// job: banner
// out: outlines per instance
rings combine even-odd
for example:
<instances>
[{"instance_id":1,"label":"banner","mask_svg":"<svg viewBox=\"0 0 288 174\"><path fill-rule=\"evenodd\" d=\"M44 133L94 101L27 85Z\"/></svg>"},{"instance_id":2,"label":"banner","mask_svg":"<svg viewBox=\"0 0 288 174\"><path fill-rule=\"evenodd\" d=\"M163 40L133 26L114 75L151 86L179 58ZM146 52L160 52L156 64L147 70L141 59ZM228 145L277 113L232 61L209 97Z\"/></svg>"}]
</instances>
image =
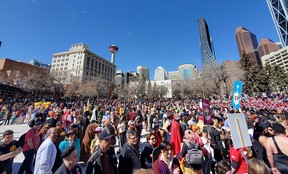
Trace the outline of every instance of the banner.
<instances>
[{"instance_id":1,"label":"banner","mask_svg":"<svg viewBox=\"0 0 288 174\"><path fill-rule=\"evenodd\" d=\"M203 99L202 99L202 108L205 113L208 113L210 109L210 105L209 100Z\"/></svg>"},{"instance_id":2,"label":"banner","mask_svg":"<svg viewBox=\"0 0 288 174\"><path fill-rule=\"evenodd\" d=\"M240 106L240 101L242 93L242 89L243 83L242 81L235 81L234 84L234 88L232 96L232 106L238 110L239 110Z\"/></svg>"}]
</instances>

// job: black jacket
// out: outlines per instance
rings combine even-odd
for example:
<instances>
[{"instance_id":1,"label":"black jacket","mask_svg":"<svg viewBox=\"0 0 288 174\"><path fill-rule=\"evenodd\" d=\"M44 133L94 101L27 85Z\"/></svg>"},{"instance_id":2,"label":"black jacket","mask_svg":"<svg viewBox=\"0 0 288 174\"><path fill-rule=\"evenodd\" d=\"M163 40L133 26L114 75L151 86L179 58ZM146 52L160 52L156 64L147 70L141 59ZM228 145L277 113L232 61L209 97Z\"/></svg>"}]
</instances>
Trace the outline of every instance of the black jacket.
<instances>
[{"instance_id":1,"label":"black jacket","mask_svg":"<svg viewBox=\"0 0 288 174\"><path fill-rule=\"evenodd\" d=\"M152 157L150 156L152 153L154 149L148 142L145 142L145 147L144 147L142 152L140 156L141 166L143 168L152 168Z\"/></svg>"},{"instance_id":2,"label":"black jacket","mask_svg":"<svg viewBox=\"0 0 288 174\"><path fill-rule=\"evenodd\" d=\"M139 157L139 152L138 148L136 148L128 143L127 141L123 146L122 149L120 153L119 160L119 164L118 169L120 174L132 174L133 172L134 171L141 168L141 163Z\"/></svg>"},{"instance_id":3,"label":"black jacket","mask_svg":"<svg viewBox=\"0 0 288 174\"><path fill-rule=\"evenodd\" d=\"M103 154L100 147L98 146L96 149L95 153L91 156L87 163L86 170L86 174L97 174L95 173L99 174L103 173L102 162L103 158ZM117 160L114 149L112 146L107 152L108 156L109 156L110 166L111 166L110 168L114 170L116 174L118 173L117 168Z\"/></svg>"},{"instance_id":4,"label":"black jacket","mask_svg":"<svg viewBox=\"0 0 288 174\"><path fill-rule=\"evenodd\" d=\"M64 163L57 169L57 171L53 174L80 174L78 173L82 174L82 172L80 166L77 165L73 167L71 171L69 171L67 167L66 167Z\"/></svg>"}]
</instances>

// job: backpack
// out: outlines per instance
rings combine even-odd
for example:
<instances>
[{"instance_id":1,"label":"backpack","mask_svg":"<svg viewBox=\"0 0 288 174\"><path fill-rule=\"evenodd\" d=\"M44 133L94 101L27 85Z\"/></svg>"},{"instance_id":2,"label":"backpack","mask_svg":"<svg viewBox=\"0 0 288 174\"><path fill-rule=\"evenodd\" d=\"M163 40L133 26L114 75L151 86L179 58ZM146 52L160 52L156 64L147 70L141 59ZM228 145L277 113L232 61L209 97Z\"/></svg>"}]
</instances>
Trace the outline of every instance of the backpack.
<instances>
[{"instance_id":1,"label":"backpack","mask_svg":"<svg viewBox=\"0 0 288 174\"><path fill-rule=\"evenodd\" d=\"M19 147L23 148L23 147L25 144L25 137L27 132L23 134L22 134L19 139L18 142Z\"/></svg>"},{"instance_id":2,"label":"backpack","mask_svg":"<svg viewBox=\"0 0 288 174\"><path fill-rule=\"evenodd\" d=\"M202 150L200 150L196 147L198 147L198 144L197 144L193 147L190 143L186 142L184 143L186 144L188 148L187 153L185 156L185 161L186 161L188 165L202 165L203 163L203 154Z\"/></svg>"},{"instance_id":3,"label":"backpack","mask_svg":"<svg viewBox=\"0 0 288 174\"><path fill-rule=\"evenodd\" d=\"M22 134L18 140L18 146L22 148L23 148L24 144L25 146L26 140L25 142L25 137L28 131L26 133ZM34 132L35 135L35 131L32 129Z\"/></svg>"}]
</instances>

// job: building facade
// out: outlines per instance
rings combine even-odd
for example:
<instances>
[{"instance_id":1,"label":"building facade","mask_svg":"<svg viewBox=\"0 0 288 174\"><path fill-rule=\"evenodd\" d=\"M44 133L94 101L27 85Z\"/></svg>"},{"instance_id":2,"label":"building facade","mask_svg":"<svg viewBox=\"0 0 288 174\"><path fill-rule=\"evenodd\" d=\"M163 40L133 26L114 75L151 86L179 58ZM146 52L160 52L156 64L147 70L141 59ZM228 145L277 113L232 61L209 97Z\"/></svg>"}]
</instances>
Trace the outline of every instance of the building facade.
<instances>
[{"instance_id":1,"label":"building facade","mask_svg":"<svg viewBox=\"0 0 288 174\"><path fill-rule=\"evenodd\" d=\"M8 85L16 85L22 81L24 82L25 80L30 78L34 76L36 79L36 75L40 75L47 76L49 72L49 69L33 65L26 63L13 60L6 58L2 58L4 59L0 59L0 82L6 84L6 82L10 84Z\"/></svg>"},{"instance_id":2,"label":"building facade","mask_svg":"<svg viewBox=\"0 0 288 174\"><path fill-rule=\"evenodd\" d=\"M267 38L264 38L263 40L262 38L258 46L258 52L260 57L262 57L263 56L279 50L280 48L280 46L274 42Z\"/></svg>"},{"instance_id":3,"label":"building facade","mask_svg":"<svg viewBox=\"0 0 288 174\"><path fill-rule=\"evenodd\" d=\"M286 0L267 0L267 3L273 20L279 37L282 44L282 47L288 46L288 1Z\"/></svg>"},{"instance_id":4,"label":"building facade","mask_svg":"<svg viewBox=\"0 0 288 174\"><path fill-rule=\"evenodd\" d=\"M253 63L259 66L261 66L261 62L259 54L257 50L258 43L257 40L256 35L252 33L246 29L242 27L237 27L236 30L235 35L238 49L239 55L239 56L241 59L243 54L249 55L250 58Z\"/></svg>"},{"instance_id":5,"label":"building facade","mask_svg":"<svg viewBox=\"0 0 288 174\"><path fill-rule=\"evenodd\" d=\"M150 79L149 68L145 66L139 66L138 65L137 70L138 75L139 74L141 80L142 77L145 81L149 81Z\"/></svg>"},{"instance_id":6,"label":"building facade","mask_svg":"<svg viewBox=\"0 0 288 174\"><path fill-rule=\"evenodd\" d=\"M167 71L162 67L160 66L155 69L154 79L155 81L166 80L168 79L168 75Z\"/></svg>"},{"instance_id":7,"label":"building facade","mask_svg":"<svg viewBox=\"0 0 288 174\"><path fill-rule=\"evenodd\" d=\"M198 75L196 74L198 74L196 66L192 64L181 64L183 65L179 65L178 68L179 76L179 80L194 80L196 79Z\"/></svg>"},{"instance_id":8,"label":"building facade","mask_svg":"<svg viewBox=\"0 0 288 174\"><path fill-rule=\"evenodd\" d=\"M115 77L116 69L116 65L99 56L88 49L88 46L83 43L79 43L77 44L73 44L69 50L67 51L53 54L52 62L51 67L50 73L56 78L65 79L65 83L69 83L73 80L78 80L76 81L83 82L89 80L94 80L99 78L104 80L108 82L114 81Z\"/></svg>"},{"instance_id":9,"label":"building facade","mask_svg":"<svg viewBox=\"0 0 288 174\"><path fill-rule=\"evenodd\" d=\"M200 18L198 21L198 24L200 36L200 45L202 60L202 67L206 69L206 68L210 67L214 67L217 63L216 62L216 58L214 49L212 39L210 38L209 29L207 24L204 18Z\"/></svg>"},{"instance_id":10,"label":"building facade","mask_svg":"<svg viewBox=\"0 0 288 174\"><path fill-rule=\"evenodd\" d=\"M168 72L168 80L179 80L179 72L177 71L170 71L172 72Z\"/></svg>"},{"instance_id":11,"label":"building facade","mask_svg":"<svg viewBox=\"0 0 288 174\"><path fill-rule=\"evenodd\" d=\"M273 65L275 64L281 67L287 72L288 72L288 46L286 46L275 52L273 52L267 55L262 56L261 58L263 67L267 64L265 63L271 64L269 65Z\"/></svg>"}]
</instances>

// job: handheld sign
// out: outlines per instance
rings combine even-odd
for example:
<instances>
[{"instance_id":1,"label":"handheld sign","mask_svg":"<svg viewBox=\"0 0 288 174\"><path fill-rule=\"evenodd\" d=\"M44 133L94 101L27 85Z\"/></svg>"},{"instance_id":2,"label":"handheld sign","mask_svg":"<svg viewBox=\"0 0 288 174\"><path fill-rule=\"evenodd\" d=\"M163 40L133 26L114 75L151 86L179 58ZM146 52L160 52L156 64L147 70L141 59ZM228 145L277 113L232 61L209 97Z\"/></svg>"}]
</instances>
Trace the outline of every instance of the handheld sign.
<instances>
[{"instance_id":1,"label":"handheld sign","mask_svg":"<svg viewBox=\"0 0 288 174\"><path fill-rule=\"evenodd\" d=\"M240 106L240 99L242 94L242 90L243 82L241 81L235 81L234 84L234 88L232 98L232 106L238 110L239 110Z\"/></svg>"},{"instance_id":2,"label":"handheld sign","mask_svg":"<svg viewBox=\"0 0 288 174\"><path fill-rule=\"evenodd\" d=\"M228 121L232 138L234 148L236 149L244 147L252 146L251 140L249 135L247 125L244 114L242 113L237 113L235 114L228 114Z\"/></svg>"}]
</instances>

